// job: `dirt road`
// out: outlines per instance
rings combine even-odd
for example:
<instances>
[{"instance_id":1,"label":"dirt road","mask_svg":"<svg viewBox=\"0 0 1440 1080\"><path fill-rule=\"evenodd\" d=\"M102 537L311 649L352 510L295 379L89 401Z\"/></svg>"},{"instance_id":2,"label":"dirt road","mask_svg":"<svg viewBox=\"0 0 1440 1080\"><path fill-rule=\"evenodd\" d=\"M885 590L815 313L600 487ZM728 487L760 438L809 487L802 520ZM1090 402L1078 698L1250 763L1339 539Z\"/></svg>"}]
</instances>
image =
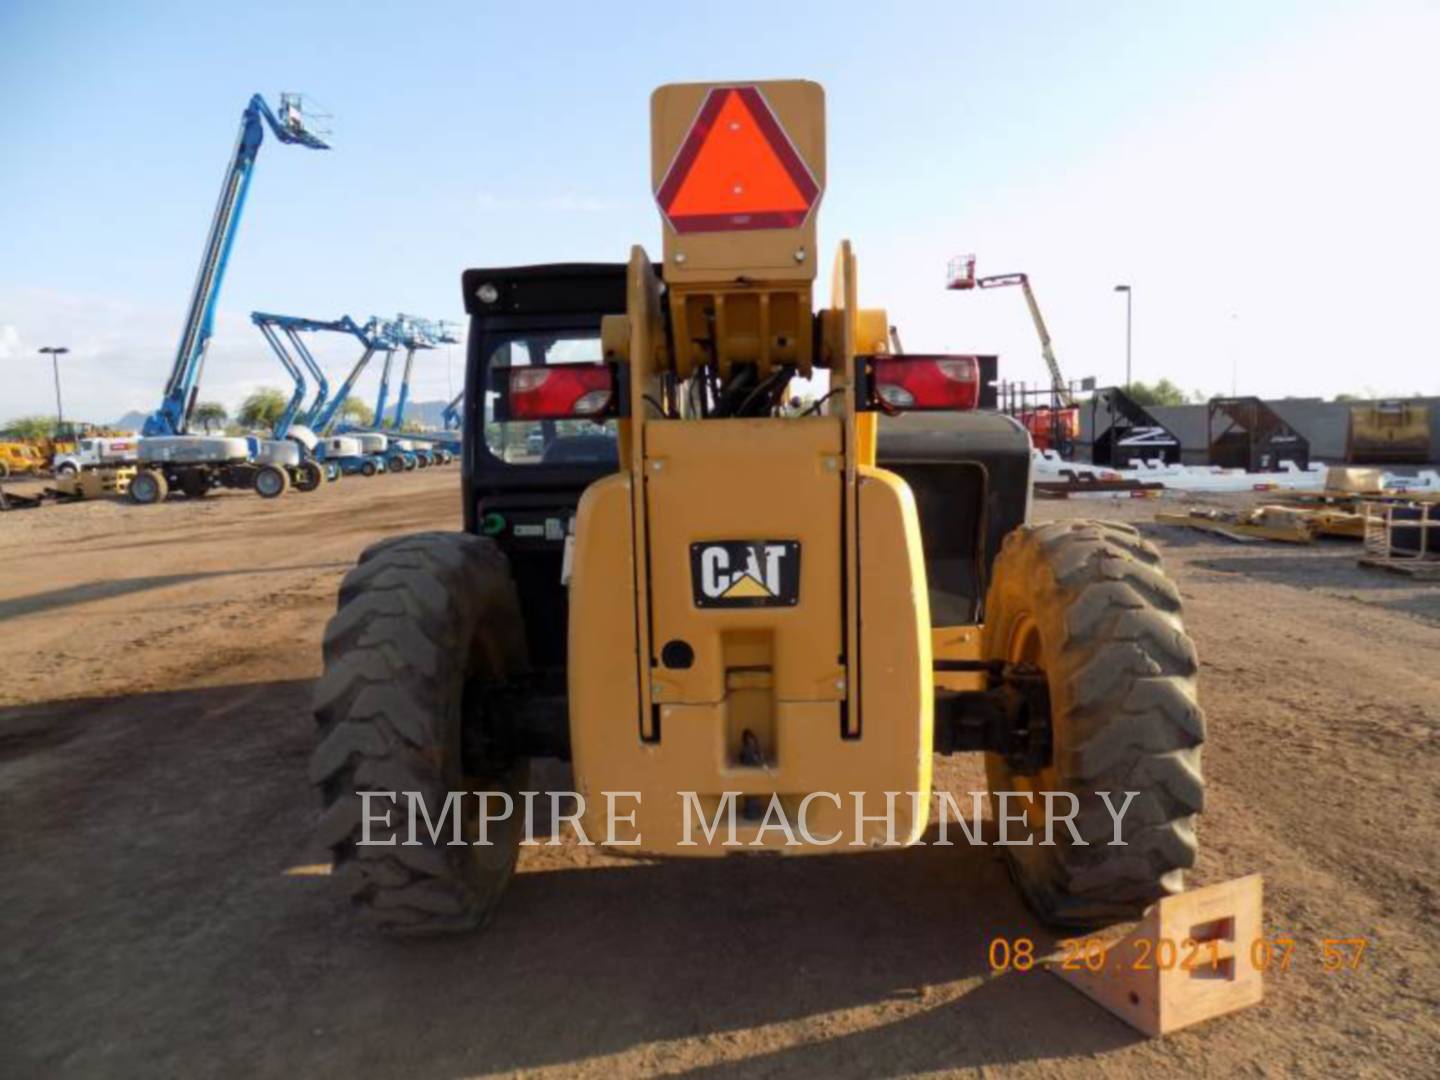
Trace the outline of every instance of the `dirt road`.
<instances>
[{"instance_id":1,"label":"dirt road","mask_svg":"<svg viewBox=\"0 0 1440 1080\"><path fill-rule=\"evenodd\" d=\"M1297 940L1290 971L1270 974L1264 1005L1158 1041L1146 1041L1045 972L989 974L986 945L997 935L1054 943L1017 900L993 849L958 847L787 861L635 862L572 846L524 851L519 875L490 930L476 937L415 944L379 940L353 922L310 847L308 682L318 671L318 640L340 577L366 543L397 532L459 526L458 470L359 481L269 504L238 493L150 508L100 503L0 516L0 641L0 1076L342 1075L444 1077L497 1073L611 1076L697 1071L711 1075L868 1076L930 1071L1016 1075L1433 1075L1440 1057L1440 877L1436 874L1440 590L1355 569L1353 548L1238 546L1151 526L1185 595L1210 723L1208 799L1196 885L1263 870L1269 932ZM1321 938L1362 936L1368 943L1358 970L1323 971ZM1155 504L1040 504L1039 516L1107 514L1146 522ZM960 792L980 784L973 764L944 763L941 782Z\"/></svg>"}]
</instances>

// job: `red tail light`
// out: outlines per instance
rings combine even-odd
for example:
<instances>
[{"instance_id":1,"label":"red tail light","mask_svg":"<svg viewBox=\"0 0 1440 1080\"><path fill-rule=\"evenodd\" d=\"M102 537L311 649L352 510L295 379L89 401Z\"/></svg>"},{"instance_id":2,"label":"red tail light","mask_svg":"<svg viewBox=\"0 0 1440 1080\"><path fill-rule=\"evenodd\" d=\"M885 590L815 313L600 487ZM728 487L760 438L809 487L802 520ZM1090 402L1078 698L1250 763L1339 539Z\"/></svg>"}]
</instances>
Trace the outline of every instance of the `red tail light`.
<instances>
[{"instance_id":1,"label":"red tail light","mask_svg":"<svg viewBox=\"0 0 1440 1080\"><path fill-rule=\"evenodd\" d=\"M519 367L510 369L507 400L509 418L515 420L599 418L613 412L616 395L615 375L608 363L591 364L566 364L547 367Z\"/></svg>"},{"instance_id":2,"label":"red tail light","mask_svg":"<svg viewBox=\"0 0 1440 1080\"><path fill-rule=\"evenodd\" d=\"M974 356L906 356L878 357L871 361L870 381L871 385L870 406L884 411L959 411L975 409L979 398L979 363Z\"/></svg>"}]
</instances>

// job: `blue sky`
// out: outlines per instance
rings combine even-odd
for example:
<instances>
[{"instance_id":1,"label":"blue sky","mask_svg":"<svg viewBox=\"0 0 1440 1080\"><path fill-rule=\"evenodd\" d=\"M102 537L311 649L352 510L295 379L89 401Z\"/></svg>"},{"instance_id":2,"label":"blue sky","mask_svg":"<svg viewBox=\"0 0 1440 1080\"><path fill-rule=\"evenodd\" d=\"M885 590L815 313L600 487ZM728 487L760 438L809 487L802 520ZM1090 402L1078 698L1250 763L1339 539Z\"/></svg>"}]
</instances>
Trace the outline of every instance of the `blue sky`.
<instances>
[{"instance_id":1,"label":"blue sky","mask_svg":"<svg viewBox=\"0 0 1440 1080\"><path fill-rule=\"evenodd\" d=\"M863 302L888 308L911 350L998 351L1009 377L1043 379L1037 346L1018 294L946 294L942 274L949 255L975 250L981 273L1030 272L1067 374L1113 381L1123 374L1123 306L1112 285L1134 283L1136 377L1169 376L1189 388L1274 394L1440 391L1440 364L1430 324L1440 240L1437 55L1440 9L1435 3L1133 3L751 4L105 4L6 2L0 15L0 309L0 418L53 409L53 388L33 349L66 343L67 414L100 420L157 404L239 114L251 92L303 91L334 114L334 150L318 154L266 140L228 279L202 396L234 403L253 386L284 381L246 315L255 308L322 317L408 312L457 320L464 267L578 259L621 260L635 241L659 251L659 223L648 188L648 92L665 81L806 76L828 92L829 180L819 220L824 251L849 236L860 255ZM426 358L417 378L417 398L443 398L459 375L460 349ZM352 347L335 340L323 352L332 367L344 366Z\"/></svg>"}]
</instances>

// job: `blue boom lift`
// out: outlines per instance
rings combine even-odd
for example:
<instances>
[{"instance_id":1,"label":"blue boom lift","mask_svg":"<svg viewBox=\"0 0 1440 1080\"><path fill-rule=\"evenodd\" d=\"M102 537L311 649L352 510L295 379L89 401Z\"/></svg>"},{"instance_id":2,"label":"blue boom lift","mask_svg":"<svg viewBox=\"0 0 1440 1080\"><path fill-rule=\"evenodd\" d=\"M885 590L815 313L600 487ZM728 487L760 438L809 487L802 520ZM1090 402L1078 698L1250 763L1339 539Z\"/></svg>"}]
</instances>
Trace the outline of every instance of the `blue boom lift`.
<instances>
[{"instance_id":1,"label":"blue boom lift","mask_svg":"<svg viewBox=\"0 0 1440 1080\"><path fill-rule=\"evenodd\" d=\"M460 410L464 400L464 390L449 402L442 413L442 426L448 431L459 430L461 426Z\"/></svg>"},{"instance_id":2,"label":"blue boom lift","mask_svg":"<svg viewBox=\"0 0 1440 1080\"><path fill-rule=\"evenodd\" d=\"M291 438L324 464L332 479L340 473L372 476L385 470L385 439L366 440L356 436L319 436L312 430L310 417L323 408L328 397L328 381L301 336L304 332L326 331L347 333L364 339L362 330L348 315L336 320L321 320L256 311L250 317L294 381L295 389L275 429L276 439ZM316 397L308 409L301 411L300 404L307 388L301 364L317 382ZM375 444L367 448L366 441Z\"/></svg>"},{"instance_id":3,"label":"blue boom lift","mask_svg":"<svg viewBox=\"0 0 1440 1080\"><path fill-rule=\"evenodd\" d=\"M406 352L404 368L396 406L389 428L397 433L402 430L409 397L415 354L419 350L433 349L442 344L453 344L458 341L450 324L443 321L433 321L400 313L393 325L393 334ZM422 445L416 450L421 464L447 464L453 461L455 448L448 444L453 440L439 440L422 432L406 438L415 438ZM383 430L385 426L383 409L376 413L376 425ZM382 404L384 397L386 380L382 379Z\"/></svg>"},{"instance_id":4,"label":"blue boom lift","mask_svg":"<svg viewBox=\"0 0 1440 1080\"><path fill-rule=\"evenodd\" d=\"M287 489L291 478L284 464L265 461L258 442L190 435L187 430L213 328L217 300L238 229L256 160L267 126L279 141L322 150L329 146L308 127L298 95L281 94L279 118L259 94L253 95L242 115L239 134L212 221L175 358L159 408L144 423L138 454L142 467L130 489L131 498L138 503L162 502L172 486L196 498L216 487L252 487L263 497L277 497Z\"/></svg>"},{"instance_id":5,"label":"blue boom lift","mask_svg":"<svg viewBox=\"0 0 1440 1080\"><path fill-rule=\"evenodd\" d=\"M392 472L412 470L419 464L415 455L388 438L386 432L338 423L340 411L376 352L384 351L391 354L397 346L393 324L383 323L376 317L372 317L361 327L346 319L349 325L343 328L362 342L363 352L334 395L307 416L310 425L321 438L330 437L333 429L335 435L354 435L363 439L379 437L386 440L383 449L386 470Z\"/></svg>"}]
</instances>

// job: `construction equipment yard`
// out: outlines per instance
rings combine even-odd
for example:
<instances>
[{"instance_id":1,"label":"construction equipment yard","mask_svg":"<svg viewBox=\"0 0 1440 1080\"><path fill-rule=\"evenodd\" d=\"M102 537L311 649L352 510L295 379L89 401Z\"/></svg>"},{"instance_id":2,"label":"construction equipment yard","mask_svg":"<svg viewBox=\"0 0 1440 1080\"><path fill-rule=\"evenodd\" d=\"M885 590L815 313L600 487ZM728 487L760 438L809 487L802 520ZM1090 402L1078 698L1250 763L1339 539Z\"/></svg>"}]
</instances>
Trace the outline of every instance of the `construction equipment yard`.
<instances>
[{"instance_id":1,"label":"construction equipment yard","mask_svg":"<svg viewBox=\"0 0 1440 1080\"><path fill-rule=\"evenodd\" d=\"M305 775L314 744L310 694L339 581L365 546L393 534L460 528L459 474L435 469L400 483L340 483L312 497L259 501L238 492L135 510L123 502L97 501L4 519L8 557L0 566L0 629L7 648L0 697L0 1071L10 1075L624 1075L681 1073L851 1076L970 1069L996 1075L1433 1075L1440 1034L1440 887L1433 757L1440 724L1440 587L1356 567L1353 544L1247 544L1154 522L1156 507L1246 508L1257 496L1037 502L1037 520L1091 515L1132 522L1162 551L1200 657L1209 790L1191 888L1264 869L1266 937L1294 939L1288 970L1269 970L1262 1004L1160 1040L1148 1040L1041 969L993 973L988 952L995 939L1032 939L1038 956L1059 945L1010 887L997 849L921 846L853 858L628 859L574 843L522 847L517 876L486 933L424 942L392 942L357 927L310 837L318 804ZM936 785L960 794L985 785L976 757L937 759ZM564 766L550 762L534 786L565 790ZM1364 940L1335 963L1326 939Z\"/></svg>"},{"instance_id":2,"label":"construction equipment yard","mask_svg":"<svg viewBox=\"0 0 1440 1080\"><path fill-rule=\"evenodd\" d=\"M1440 1076L1440 663L1440 368L1427 324L1440 154L1421 131L1440 92L1435 4L1164 7L923 3L877 14L831 7L426 4L382 24L332 2L138 13L20 2L0 12L10 98L0 255L0 1077L912 1077Z\"/></svg>"}]
</instances>

